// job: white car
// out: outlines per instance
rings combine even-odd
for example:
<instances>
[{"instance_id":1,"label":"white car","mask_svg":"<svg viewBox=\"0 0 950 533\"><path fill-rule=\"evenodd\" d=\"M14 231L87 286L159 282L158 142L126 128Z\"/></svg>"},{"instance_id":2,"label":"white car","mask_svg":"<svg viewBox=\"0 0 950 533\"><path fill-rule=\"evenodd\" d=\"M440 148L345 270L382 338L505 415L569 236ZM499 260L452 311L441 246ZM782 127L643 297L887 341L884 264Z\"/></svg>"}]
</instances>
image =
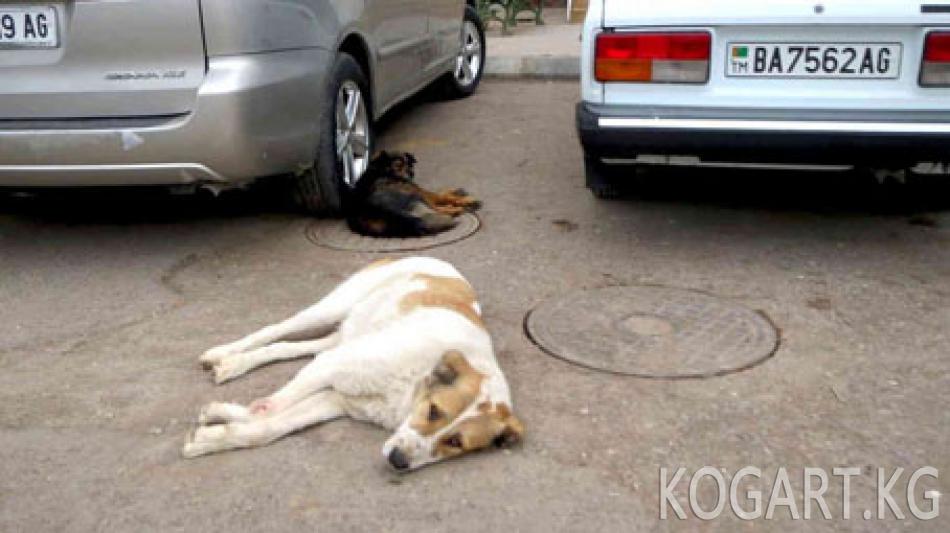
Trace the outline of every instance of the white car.
<instances>
[{"instance_id":1,"label":"white car","mask_svg":"<svg viewBox=\"0 0 950 533\"><path fill-rule=\"evenodd\" d=\"M584 151L588 186L597 197L616 196L618 182L605 160L618 159L666 163L675 161L845 165L903 169L930 162L933 169L950 160L950 0L592 0L584 26L582 61L582 99L577 108L577 124Z\"/></svg>"}]
</instances>

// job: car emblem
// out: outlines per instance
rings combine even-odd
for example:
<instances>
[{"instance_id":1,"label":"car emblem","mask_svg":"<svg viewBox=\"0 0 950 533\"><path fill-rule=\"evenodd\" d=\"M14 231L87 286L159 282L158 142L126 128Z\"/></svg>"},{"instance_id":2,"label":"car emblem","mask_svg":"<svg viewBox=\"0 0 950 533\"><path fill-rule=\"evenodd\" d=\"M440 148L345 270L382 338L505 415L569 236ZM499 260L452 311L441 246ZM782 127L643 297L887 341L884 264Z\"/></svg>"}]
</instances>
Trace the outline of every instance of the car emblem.
<instances>
[{"instance_id":1,"label":"car emblem","mask_svg":"<svg viewBox=\"0 0 950 533\"><path fill-rule=\"evenodd\" d=\"M815 13L817 14L821 14L823 13L825 8L824 7L822 4L816 4L814 8Z\"/></svg>"},{"instance_id":2,"label":"car emblem","mask_svg":"<svg viewBox=\"0 0 950 533\"><path fill-rule=\"evenodd\" d=\"M138 81L164 79L180 79L186 76L187 71L182 69L174 69L176 70L154 71L123 71L107 72L104 78L109 81L126 81L133 80Z\"/></svg>"}]
</instances>

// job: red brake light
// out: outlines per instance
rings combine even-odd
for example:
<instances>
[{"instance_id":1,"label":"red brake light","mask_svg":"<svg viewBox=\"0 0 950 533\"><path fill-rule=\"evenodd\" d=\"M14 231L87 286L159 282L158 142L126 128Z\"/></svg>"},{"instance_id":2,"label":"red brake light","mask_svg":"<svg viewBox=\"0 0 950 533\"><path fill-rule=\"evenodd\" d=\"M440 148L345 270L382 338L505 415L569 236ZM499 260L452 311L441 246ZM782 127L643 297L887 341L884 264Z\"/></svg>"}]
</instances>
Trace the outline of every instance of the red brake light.
<instances>
[{"instance_id":1,"label":"red brake light","mask_svg":"<svg viewBox=\"0 0 950 533\"><path fill-rule=\"evenodd\" d=\"M595 47L595 68L596 78L600 81L631 81L700 83L707 81L711 42L711 35L707 32L673 32L651 33L632 32L630 33L605 33L598 36Z\"/></svg>"},{"instance_id":2,"label":"red brake light","mask_svg":"<svg viewBox=\"0 0 950 533\"><path fill-rule=\"evenodd\" d=\"M932 32L927 35L925 45L924 60L930 62L950 62L950 32Z\"/></svg>"},{"instance_id":3,"label":"red brake light","mask_svg":"<svg viewBox=\"0 0 950 533\"><path fill-rule=\"evenodd\" d=\"M710 35L706 33L640 33L622 34L614 33L600 35L597 41L597 56L612 59L652 59L675 60L709 60Z\"/></svg>"},{"instance_id":4,"label":"red brake light","mask_svg":"<svg viewBox=\"0 0 950 533\"><path fill-rule=\"evenodd\" d=\"M936 31L926 34L923 58L920 76L920 85L927 87L945 87L950 86L950 32Z\"/></svg>"}]
</instances>

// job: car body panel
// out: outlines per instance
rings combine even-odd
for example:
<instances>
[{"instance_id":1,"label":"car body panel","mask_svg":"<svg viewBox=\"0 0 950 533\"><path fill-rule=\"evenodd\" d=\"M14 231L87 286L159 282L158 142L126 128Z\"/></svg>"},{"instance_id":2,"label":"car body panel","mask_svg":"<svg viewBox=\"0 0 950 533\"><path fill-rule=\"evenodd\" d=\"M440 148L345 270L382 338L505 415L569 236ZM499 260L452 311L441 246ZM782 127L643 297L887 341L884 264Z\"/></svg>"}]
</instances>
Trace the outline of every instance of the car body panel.
<instances>
[{"instance_id":1,"label":"car body panel","mask_svg":"<svg viewBox=\"0 0 950 533\"><path fill-rule=\"evenodd\" d=\"M713 36L709 83L697 85L600 83L588 78L584 81L585 102L648 105L690 104L698 99L709 107L747 107L784 108L788 107L827 108L944 109L950 90L919 87L918 80L924 34L950 22L950 13L922 13L921 3L901 0L851 0L762 2L755 0L729 0L718 2L699 0L672 0L667 2L602 0L595 3L602 12L589 13L585 34L591 46L585 49L583 73L592 72L594 33L606 28L613 31L705 30ZM841 42L886 42L902 44L901 72L898 80L878 80L750 79L727 77L728 44L736 42Z\"/></svg>"},{"instance_id":2,"label":"car body panel","mask_svg":"<svg viewBox=\"0 0 950 533\"><path fill-rule=\"evenodd\" d=\"M432 54L432 39L428 32L428 7L427 0L369 0L368 15L369 33L374 36L376 49L377 65L376 73L377 79L386 80L375 85L378 100L385 103L414 86L424 75L422 69L423 65ZM419 12L426 13L424 17L417 16Z\"/></svg>"},{"instance_id":3,"label":"car body panel","mask_svg":"<svg viewBox=\"0 0 950 533\"><path fill-rule=\"evenodd\" d=\"M913 166L918 162L934 160L934 154L950 154L950 111L941 112L808 110L753 110L741 108L725 109L717 108L598 105L582 102L577 106L577 123L580 140L586 151L608 159L650 159L652 165L669 157L698 157L703 161L726 162L799 163L832 165Z\"/></svg>"},{"instance_id":4,"label":"car body panel","mask_svg":"<svg viewBox=\"0 0 950 533\"><path fill-rule=\"evenodd\" d=\"M597 0L604 5L602 22L605 27L636 26L703 25L737 25L861 24L937 24L950 23L950 13L923 13L920 5L939 2L900 0L717 0L669 0L663 3L652 0Z\"/></svg>"},{"instance_id":5,"label":"car body panel","mask_svg":"<svg viewBox=\"0 0 950 533\"><path fill-rule=\"evenodd\" d=\"M931 27L897 25L875 26L858 25L852 26L830 25L746 26L693 26L689 28L709 31L713 37L708 84L646 84L608 83L603 86L603 101L620 105L669 105L674 102L689 106L701 100L703 107L796 108L851 109L944 109L948 108L948 90L921 87L918 83L924 37ZM726 73L730 42L773 43L782 42L821 43L841 41L867 43L902 43L901 70L897 79L848 79L844 80L728 77Z\"/></svg>"},{"instance_id":6,"label":"car body panel","mask_svg":"<svg viewBox=\"0 0 950 533\"><path fill-rule=\"evenodd\" d=\"M352 37L357 38L367 52L370 70L367 74L373 86L374 114L377 118L407 93L422 83L426 76L421 67L425 57L431 56L432 39L428 31L428 0L368 0L361 2L342 0L268 0L253 2L235 2L231 0L201 0L209 57L301 48L319 48L336 51L344 41ZM440 4L453 4L457 0L435 0Z\"/></svg>"},{"instance_id":7,"label":"car body panel","mask_svg":"<svg viewBox=\"0 0 950 533\"><path fill-rule=\"evenodd\" d=\"M925 36L932 30L950 29L950 13L923 12L922 3L903 0L829 0L821 2L800 0L765 2L753 0L672 0L665 2L638 0L600 0L593 3L585 23L582 59L582 105L577 109L582 142L589 151L615 156L651 154L701 155L710 159L776 157L783 160L806 161L811 157L840 162L859 155L873 161L890 158L945 157L950 116L950 87L922 87L919 82ZM705 83L661 83L599 82L593 77L596 38L600 33L650 32L705 31L711 35L709 78ZM793 78L785 77L737 77L726 74L733 43L776 46L782 43L847 43L900 46L900 70L890 79ZM903 150L917 143L920 150ZM834 146L838 152L821 149Z\"/></svg>"},{"instance_id":8,"label":"car body panel","mask_svg":"<svg viewBox=\"0 0 950 533\"><path fill-rule=\"evenodd\" d=\"M424 67L426 72L430 73L434 71L444 72L447 64L454 63L458 50L460 23L465 7L465 0L444 1L440 0L427 0L429 4L429 31L433 38L434 50L431 59Z\"/></svg>"},{"instance_id":9,"label":"car body panel","mask_svg":"<svg viewBox=\"0 0 950 533\"><path fill-rule=\"evenodd\" d=\"M232 0L134 0L126 2L79 0L55 3L60 12L62 47L52 50L0 50L0 186L52 186L211 183L217 185L239 185L257 177L301 171L311 166L319 139L316 125L324 109L328 73L343 43L358 41L371 85L375 117L454 67L465 0L269 0L236 2ZM112 71L159 73L137 79L103 80ZM107 28L124 20L130 23L110 38ZM185 76L165 79L164 69L185 70Z\"/></svg>"},{"instance_id":10,"label":"car body panel","mask_svg":"<svg viewBox=\"0 0 950 533\"><path fill-rule=\"evenodd\" d=\"M241 184L258 177L291 172L311 165L318 136L314 126L322 108L312 103L320 100L333 53L323 49L302 49L256 54L210 58L207 79L201 86L193 112L176 116L146 120L138 118L112 120L105 124L92 120L73 120L40 130L35 123L28 127L0 129L0 186L141 185L202 183Z\"/></svg>"},{"instance_id":11,"label":"car body panel","mask_svg":"<svg viewBox=\"0 0 950 533\"><path fill-rule=\"evenodd\" d=\"M394 105L451 68L457 51L458 38L465 0L368 0L359 3L346 0L267 0L252 2L235 2L231 0L201 0L209 57L298 48L315 47L336 51L345 39L356 37L368 51L370 70L367 74L373 84L374 114L376 119Z\"/></svg>"},{"instance_id":12,"label":"car body panel","mask_svg":"<svg viewBox=\"0 0 950 533\"><path fill-rule=\"evenodd\" d=\"M0 49L0 119L38 119L76 117L115 117L171 114L191 111L194 107L198 89L204 79L205 63L198 0L133 0L122 2L85 1L52 4L57 12L60 47L50 49ZM13 2L5 5L30 5L30 2Z\"/></svg>"},{"instance_id":13,"label":"car body panel","mask_svg":"<svg viewBox=\"0 0 950 533\"><path fill-rule=\"evenodd\" d=\"M595 0L589 4L588 11L583 24L581 50L581 66L580 70L581 84L581 99L586 102L597 103L604 103L604 84L597 81L594 77L593 61L594 63L596 36L604 31L603 22L603 12L604 4L602 0Z\"/></svg>"},{"instance_id":14,"label":"car body panel","mask_svg":"<svg viewBox=\"0 0 950 533\"><path fill-rule=\"evenodd\" d=\"M330 49L337 45L336 34L345 24L359 18L360 10L354 6L347 7L345 2L328 2L273 0L241 1L226 0L201 0L202 17L208 57L213 57L304 48L317 48Z\"/></svg>"}]
</instances>

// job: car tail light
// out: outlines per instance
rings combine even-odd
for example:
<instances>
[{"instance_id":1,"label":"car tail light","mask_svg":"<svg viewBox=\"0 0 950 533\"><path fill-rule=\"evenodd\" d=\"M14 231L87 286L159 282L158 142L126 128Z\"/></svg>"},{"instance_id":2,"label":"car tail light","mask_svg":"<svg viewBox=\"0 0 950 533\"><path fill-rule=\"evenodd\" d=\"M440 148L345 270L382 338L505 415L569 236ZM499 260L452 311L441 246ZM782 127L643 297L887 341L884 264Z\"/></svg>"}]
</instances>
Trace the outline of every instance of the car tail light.
<instances>
[{"instance_id":1,"label":"car tail light","mask_svg":"<svg viewBox=\"0 0 950 533\"><path fill-rule=\"evenodd\" d=\"M602 33L597 38L595 48L595 76L598 81L689 83L703 83L708 80L711 39L709 32L637 32L625 33Z\"/></svg>"},{"instance_id":2,"label":"car tail light","mask_svg":"<svg viewBox=\"0 0 950 533\"><path fill-rule=\"evenodd\" d=\"M920 82L921 86L950 86L950 32L932 32L926 35L923 64L921 69Z\"/></svg>"}]
</instances>

